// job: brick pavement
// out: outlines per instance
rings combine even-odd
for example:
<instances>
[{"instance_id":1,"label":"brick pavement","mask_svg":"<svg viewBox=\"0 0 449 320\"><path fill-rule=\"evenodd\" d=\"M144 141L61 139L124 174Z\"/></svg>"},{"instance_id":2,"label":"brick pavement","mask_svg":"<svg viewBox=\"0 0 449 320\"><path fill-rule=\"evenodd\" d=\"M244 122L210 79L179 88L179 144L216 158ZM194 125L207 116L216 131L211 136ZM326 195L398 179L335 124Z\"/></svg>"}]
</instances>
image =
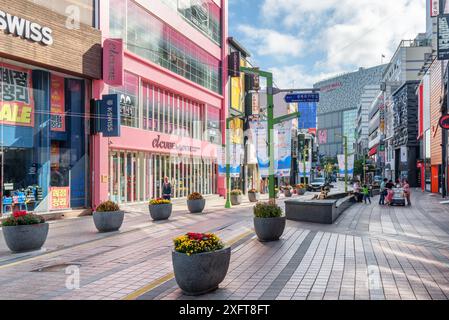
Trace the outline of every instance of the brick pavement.
<instances>
[{"instance_id":1,"label":"brick pavement","mask_svg":"<svg viewBox=\"0 0 449 320\"><path fill-rule=\"evenodd\" d=\"M439 198L418 192L412 194L413 207L379 207L375 197L372 205L357 204L350 208L332 226L288 221L286 230L280 241L267 243L257 241L252 228L251 204L247 203L231 210L222 209L223 203L218 202L210 206L206 215L188 215L181 209L168 222L156 223L150 222L144 207L133 209L137 227L105 238L99 237L87 242L16 261L11 259L0 265L0 299L228 299L232 300L275 299L345 300L422 299L449 299L449 207L439 204ZM173 277L171 261L172 238L188 231L214 231L232 246L232 257L228 274L218 290L200 297L185 297L179 289ZM65 265L80 265L80 289L70 290L66 288ZM53 265L53 270L42 272L37 270Z\"/></svg>"}]
</instances>

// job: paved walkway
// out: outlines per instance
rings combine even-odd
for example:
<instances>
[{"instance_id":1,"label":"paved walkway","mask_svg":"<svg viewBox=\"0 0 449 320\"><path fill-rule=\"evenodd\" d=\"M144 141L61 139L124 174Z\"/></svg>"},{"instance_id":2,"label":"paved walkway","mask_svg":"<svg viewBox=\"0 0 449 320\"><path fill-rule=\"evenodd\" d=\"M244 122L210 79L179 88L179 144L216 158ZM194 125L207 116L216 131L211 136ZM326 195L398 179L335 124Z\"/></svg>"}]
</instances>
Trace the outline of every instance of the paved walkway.
<instances>
[{"instance_id":1,"label":"paved walkway","mask_svg":"<svg viewBox=\"0 0 449 320\"><path fill-rule=\"evenodd\" d=\"M51 246L60 242L58 233L50 234L48 241L51 249L34 256L1 255L0 264L0 299L193 299L182 295L173 277L171 258L172 238L189 231L215 232L232 246L231 264L227 276L217 291L195 299L346 299L449 299L449 206L438 204L441 198L415 191L412 196L413 207L379 207L375 197L372 205L356 204L346 211L333 226L289 221L282 240L270 243L260 243L255 237L252 225L252 205L247 203L229 210L223 209L223 199L209 206L205 215L187 214L182 208L167 222L150 222L144 206L133 209L135 217L127 216L123 231L111 235L99 237L92 228L84 232L91 237L89 241L58 249ZM78 266L80 274L80 289L72 290L65 286L72 278L66 274L67 266ZM51 227L52 231L61 228L77 228L78 223L93 223L88 217L80 220L54 222ZM4 252L4 246L0 243L0 251ZM283 199L278 202L283 206Z\"/></svg>"}]
</instances>

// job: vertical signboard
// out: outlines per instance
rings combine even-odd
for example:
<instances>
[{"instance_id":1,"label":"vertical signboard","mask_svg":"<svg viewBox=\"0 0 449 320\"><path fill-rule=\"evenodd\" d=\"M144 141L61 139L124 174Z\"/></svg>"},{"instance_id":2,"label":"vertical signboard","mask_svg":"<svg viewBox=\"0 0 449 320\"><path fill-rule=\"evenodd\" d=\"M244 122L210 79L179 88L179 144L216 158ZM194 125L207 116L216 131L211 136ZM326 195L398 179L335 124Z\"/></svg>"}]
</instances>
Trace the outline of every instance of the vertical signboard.
<instances>
[{"instance_id":1,"label":"vertical signboard","mask_svg":"<svg viewBox=\"0 0 449 320\"><path fill-rule=\"evenodd\" d=\"M64 83L64 78L53 74L51 76L51 121L50 119L51 127L51 131L65 132L65 114Z\"/></svg>"},{"instance_id":2,"label":"vertical signboard","mask_svg":"<svg viewBox=\"0 0 449 320\"><path fill-rule=\"evenodd\" d=\"M275 125L274 131L275 135L274 143L275 165L275 174L278 176L289 176L291 169L291 135L292 125L290 121L288 121Z\"/></svg>"},{"instance_id":3,"label":"vertical signboard","mask_svg":"<svg viewBox=\"0 0 449 320\"><path fill-rule=\"evenodd\" d=\"M337 155L337 156L339 168L339 172L340 176L344 176L345 174L345 156L346 155L342 154ZM349 157L348 155L348 167L347 165L348 175L350 177L352 177L354 172L354 155L350 155Z\"/></svg>"},{"instance_id":4,"label":"vertical signboard","mask_svg":"<svg viewBox=\"0 0 449 320\"><path fill-rule=\"evenodd\" d=\"M222 146L217 148L218 167L218 172L219 176L226 176L226 160L225 147Z\"/></svg>"},{"instance_id":5,"label":"vertical signboard","mask_svg":"<svg viewBox=\"0 0 449 320\"><path fill-rule=\"evenodd\" d=\"M298 103L298 110L300 114L299 118L298 119L298 129L307 129L316 128L317 124L317 103L315 102L302 102Z\"/></svg>"},{"instance_id":6,"label":"vertical signboard","mask_svg":"<svg viewBox=\"0 0 449 320\"><path fill-rule=\"evenodd\" d=\"M437 32L437 59L440 60L449 60L449 14L444 14L437 17L437 27L438 25Z\"/></svg>"},{"instance_id":7,"label":"vertical signboard","mask_svg":"<svg viewBox=\"0 0 449 320\"><path fill-rule=\"evenodd\" d=\"M70 187L50 187L49 193L50 199L50 210L54 210L69 209L70 207Z\"/></svg>"},{"instance_id":8,"label":"vertical signboard","mask_svg":"<svg viewBox=\"0 0 449 320\"><path fill-rule=\"evenodd\" d=\"M430 13L431 17L435 17L439 15L440 10L439 6L440 8L439 0L430 0Z\"/></svg>"},{"instance_id":9,"label":"vertical signboard","mask_svg":"<svg viewBox=\"0 0 449 320\"><path fill-rule=\"evenodd\" d=\"M103 79L106 84L113 86L122 86L124 81L123 56L124 56L123 39L105 39L103 46Z\"/></svg>"},{"instance_id":10,"label":"vertical signboard","mask_svg":"<svg viewBox=\"0 0 449 320\"><path fill-rule=\"evenodd\" d=\"M240 52L238 51L234 51L236 52L231 52L229 56L228 71L229 76L232 77L240 77Z\"/></svg>"},{"instance_id":11,"label":"vertical signboard","mask_svg":"<svg viewBox=\"0 0 449 320\"><path fill-rule=\"evenodd\" d=\"M100 113L99 111L100 121L100 132L102 132L104 137L113 137L120 136L120 120L119 103L118 94L110 94L106 95L103 95L100 107Z\"/></svg>"},{"instance_id":12,"label":"vertical signboard","mask_svg":"<svg viewBox=\"0 0 449 320\"><path fill-rule=\"evenodd\" d=\"M261 177L268 177L269 173L269 160L268 156L267 135L267 122L265 121L260 122L254 121L250 123L250 127L252 131L252 136L255 137L256 155L257 161L259 168L259 170Z\"/></svg>"},{"instance_id":13,"label":"vertical signboard","mask_svg":"<svg viewBox=\"0 0 449 320\"><path fill-rule=\"evenodd\" d=\"M232 144L231 149L230 169L230 173L231 177L239 177L241 172L241 159L243 152L242 145L238 144Z\"/></svg>"}]
</instances>

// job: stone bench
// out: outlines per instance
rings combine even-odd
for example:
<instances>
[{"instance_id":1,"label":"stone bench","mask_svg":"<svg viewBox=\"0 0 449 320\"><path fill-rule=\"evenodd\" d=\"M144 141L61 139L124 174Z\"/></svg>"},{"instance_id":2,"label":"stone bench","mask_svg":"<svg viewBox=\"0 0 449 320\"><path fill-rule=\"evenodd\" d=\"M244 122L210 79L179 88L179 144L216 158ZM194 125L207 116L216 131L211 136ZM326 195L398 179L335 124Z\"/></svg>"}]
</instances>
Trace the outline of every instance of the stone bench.
<instances>
[{"instance_id":1,"label":"stone bench","mask_svg":"<svg viewBox=\"0 0 449 320\"><path fill-rule=\"evenodd\" d=\"M294 199L285 201L285 211L287 219L291 220L324 224L332 224L344 211L355 203L354 195L346 195L345 197L337 199L315 200L306 200Z\"/></svg>"}]
</instances>

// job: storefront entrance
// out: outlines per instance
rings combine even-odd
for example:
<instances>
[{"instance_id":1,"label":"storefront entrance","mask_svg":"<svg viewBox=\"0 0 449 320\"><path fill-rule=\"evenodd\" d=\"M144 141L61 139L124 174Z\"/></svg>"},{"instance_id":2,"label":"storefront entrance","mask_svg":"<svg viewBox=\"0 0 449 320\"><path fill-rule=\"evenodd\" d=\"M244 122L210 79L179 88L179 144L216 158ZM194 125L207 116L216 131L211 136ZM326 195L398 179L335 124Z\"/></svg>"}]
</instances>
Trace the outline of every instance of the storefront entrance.
<instances>
[{"instance_id":1,"label":"storefront entrance","mask_svg":"<svg viewBox=\"0 0 449 320\"><path fill-rule=\"evenodd\" d=\"M152 198L162 197L162 185L164 177L168 177L173 187L173 198L182 198L186 197L193 192L199 192L204 195L215 194L217 190L217 184L216 164L214 159L204 159L193 157L175 157L168 155L128 151L111 151L109 159L110 164L109 169L110 173L109 198L118 203L123 203L142 202Z\"/></svg>"}]
</instances>

